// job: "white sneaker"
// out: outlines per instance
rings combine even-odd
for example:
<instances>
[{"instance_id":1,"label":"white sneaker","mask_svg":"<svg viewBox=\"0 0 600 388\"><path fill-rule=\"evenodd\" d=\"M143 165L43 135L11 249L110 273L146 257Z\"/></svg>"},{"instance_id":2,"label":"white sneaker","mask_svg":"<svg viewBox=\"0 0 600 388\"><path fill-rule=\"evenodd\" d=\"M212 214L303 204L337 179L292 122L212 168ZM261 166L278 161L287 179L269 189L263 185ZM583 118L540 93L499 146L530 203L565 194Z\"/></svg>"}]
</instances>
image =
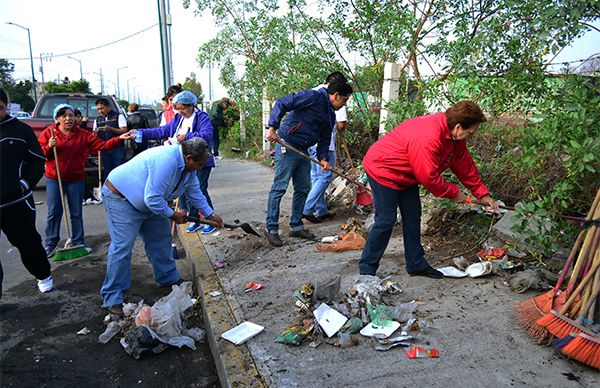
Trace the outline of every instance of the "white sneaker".
<instances>
[{"instance_id":1,"label":"white sneaker","mask_svg":"<svg viewBox=\"0 0 600 388\"><path fill-rule=\"evenodd\" d=\"M43 293L51 291L53 288L53 283L52 276L50 276L45 279L41 280L38 280L38 289Z\"/></svg>"}]
</instances>

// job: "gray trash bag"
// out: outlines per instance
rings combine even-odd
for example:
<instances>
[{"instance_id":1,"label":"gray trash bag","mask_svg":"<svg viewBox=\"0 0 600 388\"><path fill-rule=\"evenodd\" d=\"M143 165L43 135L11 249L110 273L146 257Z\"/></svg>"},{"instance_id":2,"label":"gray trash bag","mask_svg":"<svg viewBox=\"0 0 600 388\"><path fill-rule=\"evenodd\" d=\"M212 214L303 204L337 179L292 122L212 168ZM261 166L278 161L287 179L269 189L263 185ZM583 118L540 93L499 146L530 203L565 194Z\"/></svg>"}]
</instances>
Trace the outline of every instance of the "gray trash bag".
<instances>
[{"instance_id":1,"label":"gray trash bag","mask_svg":"<svg viewBox=\"0 0 600 388\"><path fill-rule=\"evenodd\" d=\"M551 288L551 286L542 276L540 271L529 269L523 271L515 273L509 276L508 281L510 285L514 292L518 293L522 293L528 290L545 290Z\"/></svg>"}]
</instances>

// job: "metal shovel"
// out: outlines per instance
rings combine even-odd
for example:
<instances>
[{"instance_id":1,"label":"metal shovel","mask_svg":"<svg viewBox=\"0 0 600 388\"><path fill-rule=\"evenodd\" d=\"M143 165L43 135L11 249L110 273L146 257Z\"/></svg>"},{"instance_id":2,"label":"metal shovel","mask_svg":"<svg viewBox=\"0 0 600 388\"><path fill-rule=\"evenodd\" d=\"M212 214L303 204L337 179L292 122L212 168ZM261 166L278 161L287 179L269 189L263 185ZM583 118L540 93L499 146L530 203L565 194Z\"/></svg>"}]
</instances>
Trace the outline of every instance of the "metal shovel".
<instances>
[{"instance_id":1,"label":"metal shovel","mask_svg":"<svg viewBox=\"0 0 600 388\"><path fill-rule=\"evenodd\" d=\"M224 227L231 229L240 228L246 233L254 235L260 237L260 235L256 229L251 225L249 223L233 224L224 223ZM185 217L185 221L203 224L211 225L215 227L220 227L219 223L215 221L206 219L201 219L199 216L189 215Z\"/></svg>"}]
</instances>

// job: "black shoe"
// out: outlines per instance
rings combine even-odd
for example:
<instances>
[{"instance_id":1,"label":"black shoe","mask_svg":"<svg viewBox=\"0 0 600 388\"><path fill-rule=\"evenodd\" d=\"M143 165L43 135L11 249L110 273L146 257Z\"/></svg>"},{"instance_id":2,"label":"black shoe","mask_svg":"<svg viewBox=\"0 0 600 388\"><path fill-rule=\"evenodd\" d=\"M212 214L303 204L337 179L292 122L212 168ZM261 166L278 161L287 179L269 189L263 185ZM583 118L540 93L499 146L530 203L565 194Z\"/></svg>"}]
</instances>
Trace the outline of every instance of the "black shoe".
<instances>
[{"instance_id":1,"label":"black shoe","mask_svg":"<svg viewBox=\"0 0 600 388\"><path fill-rule=\"evenodd\" d=\"M303 214L302 218L303 218L307 220L312 223L321 223L322 221L322 219L321 218L314 215L307 215Z\"/></svg>"},{"instance_id":2,"label":"black shoe","mask_svg":"<svg viewBox=\"0 0 600 388\"><path fill-rule=\"evenodd\" d=\"M174 285L181 286L181 284L187 281L180 277L180 279L172 283L168 284L158 284L159 287L164 287L164 288L168 287L172 287Z\"/></svg>"},{"instance_id":3,"label":"black shoe","mask_svg":"<svg viewBox=\"0 0 600 388\"><path fill-rule=\"evenodd\" d=\"M427 267L417 272L414 272L408 274L411 276L420 276L434 278L438 279L444 277L443 273L435 269L430 266Z\"/></svg>"},{"instance_id":4,"label":"black shoe","mask_svg":"<svg viewBox=\"0 0 600 388\"><path fill-rule=\"evenodd\" d=\"M333 213L329 213L329 212L323 215L317 216L316 217L322 221L324 221L328 219L334 218L335 216L335 214Z\"/></svg>"},{"instance_id":5,"label":"black shoe","mask_svg":"<svg viewBox=\"0 0 600 388\"><path fill-rule=\"evenodd\" d=\"M283 242L280 238L278 234L272 234L265 230L264 233L264 234L271 246L277 247L281 247L283 246Z\"/></svg>"},{"instance_id":6,"label":"black shoe","mask_svg":"<svg viewBox=\"0 0 600 388\"><path fill-rule=\"evenodd\" d=\"M311 240L315 239L316 237L314 234L307 230L300 230L298 231L290 231L289 233L289 237L295 237L304 239Z\"/></svg>"}]
</instances>

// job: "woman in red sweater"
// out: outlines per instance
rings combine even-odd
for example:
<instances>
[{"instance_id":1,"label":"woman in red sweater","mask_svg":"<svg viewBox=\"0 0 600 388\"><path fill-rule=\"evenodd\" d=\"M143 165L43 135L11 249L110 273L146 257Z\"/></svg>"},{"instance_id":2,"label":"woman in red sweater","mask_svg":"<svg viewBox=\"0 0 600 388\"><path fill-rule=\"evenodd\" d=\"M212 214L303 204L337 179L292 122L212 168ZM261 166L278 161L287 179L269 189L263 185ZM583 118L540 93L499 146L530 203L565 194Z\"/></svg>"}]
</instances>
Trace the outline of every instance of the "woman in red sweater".
<instances>
[{"instance_id":1,"label":"woman in red sweater","mask_svg":"<svg viewBox=\"0 0 600 388\"><path fill-rule=\"evenodd\" d=\"M47 160L45 166L47 200L48 212L44 243L47 256L51 257L55 252L60 238L60 226L63 210L60 195L56 165L53 148L56 147L58 162L63 188L67 198L69 208L72 231L71 242L73 246L84 245L84 232L82 216L82 204L85 185L85 163L88 155L103 150L109 150L117 146L122 140L130 138L129 133L104 141L75 125L74 108L66 104L60 104L54 110L55 124L45 129L40 135L38 140Z\"/></svg>"},{"instance_id":2,"label":"woman in red sweater","mask_svg":"<svg viewBox=\"0 0 600 388\"><path fill-rule=\"evenodd\" d=\"M450 107L446 112L413 118L402 123L380 139L369 148L363 162L373 194L375 209L375 223L370 232L359 263L360 274L375 275L390 238L394 226L397 220L397 208L401 211L406 269L410 276L444 277L442 273L432 268L427 262L420 238L421 206L418 185L422 185L434 195L438 197L451 199L454 203L464 203L466 198L457 185L448 182L440 175L449 167L464 186L477 198L494 210L498 209L498 205L489 195L489 191L483 184L474 162L466 146L466 140L476 133L480 125L487 120L478 105L470 101L462 101Z\"/></svg>"}]
</instances>

